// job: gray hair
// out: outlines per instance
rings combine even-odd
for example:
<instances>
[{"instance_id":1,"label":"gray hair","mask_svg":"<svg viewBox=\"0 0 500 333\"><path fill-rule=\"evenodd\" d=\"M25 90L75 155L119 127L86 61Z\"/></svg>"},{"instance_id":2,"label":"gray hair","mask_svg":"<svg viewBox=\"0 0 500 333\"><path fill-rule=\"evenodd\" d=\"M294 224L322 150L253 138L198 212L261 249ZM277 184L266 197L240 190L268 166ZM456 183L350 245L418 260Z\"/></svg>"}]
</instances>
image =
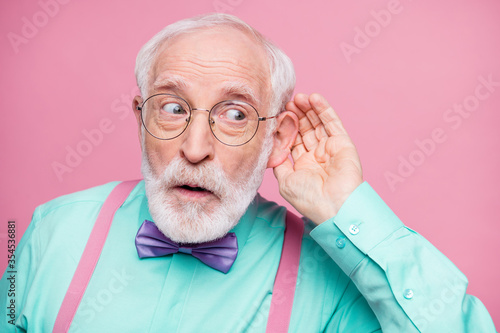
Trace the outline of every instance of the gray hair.
<instances>
[{"instance_id":1,"label":"gray hair","mask_svg":"<svg viewBox=\"0 0 500 333\"><path fill-rule=\"evenodd\" d=\"M268 58L271 83L271 96L268 116L274 116L284 109L287 102L291 100L295 84L295 74L292 62L286 54L256 30L240 19L232 15L224 14L208 14L182 20L176 22L165 27L159 32L142 47L137 56L135 70L135 74L138 86L143 97L147 97L147 90L149 82L149 75L155 60L158 51L163 44L178 35L195 31L204 28L223 26L232 27L244 32L248 33L255 38L258 43L262 45L266 53Z\"/></svg>"}]
</instances>

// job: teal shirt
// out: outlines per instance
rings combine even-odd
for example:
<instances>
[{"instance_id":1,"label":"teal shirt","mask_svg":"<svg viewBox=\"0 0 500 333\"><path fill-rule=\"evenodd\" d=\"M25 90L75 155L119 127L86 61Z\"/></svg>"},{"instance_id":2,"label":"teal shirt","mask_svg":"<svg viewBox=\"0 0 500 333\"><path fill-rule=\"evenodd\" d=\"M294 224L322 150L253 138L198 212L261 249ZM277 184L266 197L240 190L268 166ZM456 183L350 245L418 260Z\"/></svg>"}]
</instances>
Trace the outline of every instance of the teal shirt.
<instances>
[{"instance_id":1,"label":"teal shirt","mask_svg":"<svg viewBox=\"0 0 500 333\"><path fill-rule=\"evenodd\" d=\"M348 199L335 217L314 228L312 222L307 222L302 244L299 272L289 332L379 332L381 327L386 332L496 332L491 319L480 300L465 294L467 280L450 261L419 235L403 225L366 182L362 183ZM100 258L69 332L265 332L275 277L280 257L283 238L285 209L258 196L233 231L237 235L239 250L237 259L229 272L224 274L205 265L192 256L181 253L159 258L138 259L134 241L138 228L146 218L151 220L143 181L133 191L116 214ZM83 250L100 208L116 182L55 199L37 208L32 221L16 249L15 288L15 326L8 323L9 317L11 274L6 271L0 284L0 331L8 332L22 331L35 332L51 332L57 313Z\"/></svg>"}]
</instances>

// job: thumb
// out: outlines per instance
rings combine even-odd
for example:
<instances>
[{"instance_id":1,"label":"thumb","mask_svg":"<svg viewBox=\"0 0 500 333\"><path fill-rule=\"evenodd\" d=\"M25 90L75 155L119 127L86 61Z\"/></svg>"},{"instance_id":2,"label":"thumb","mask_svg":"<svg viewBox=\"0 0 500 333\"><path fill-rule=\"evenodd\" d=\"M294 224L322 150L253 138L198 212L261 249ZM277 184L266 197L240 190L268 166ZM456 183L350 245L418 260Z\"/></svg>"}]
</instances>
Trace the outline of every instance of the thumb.
<instances>
[{"instance_id":1,"label":"thumb","mask_svg":"<svg viewBox=\"0 0 500 333\"><path fill-rule=\"evenodd\" d=\"M288 176L294 172L293 166L290 160L287 157L284 162L277 166L273 168L273 172L279 184L282 184Z\"/></svg>"}]
</instances>

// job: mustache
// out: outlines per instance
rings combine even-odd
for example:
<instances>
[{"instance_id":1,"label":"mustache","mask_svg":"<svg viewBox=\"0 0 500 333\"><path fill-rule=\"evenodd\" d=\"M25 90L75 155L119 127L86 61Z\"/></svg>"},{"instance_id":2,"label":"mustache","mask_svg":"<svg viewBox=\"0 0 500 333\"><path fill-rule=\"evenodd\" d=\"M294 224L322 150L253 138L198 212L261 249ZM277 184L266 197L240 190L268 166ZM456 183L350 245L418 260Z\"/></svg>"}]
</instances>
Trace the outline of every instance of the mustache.
<instances>
[{"instance_id":1,"label":"mustache","mask_svg":"<svg viewBox=\"0 0 500 333\"><path fill-rule=\"evenodd\" d=\"M210 164L204 164L195 166L191 165L180 157L173 160L167 165L162 173L159 177L163 185L167 188L182 186L186 185L200 187L215 194L217 197L224 197L229 195L229 180L226 174L220 166L214 163Z\"/></svg>"}]
</instances>

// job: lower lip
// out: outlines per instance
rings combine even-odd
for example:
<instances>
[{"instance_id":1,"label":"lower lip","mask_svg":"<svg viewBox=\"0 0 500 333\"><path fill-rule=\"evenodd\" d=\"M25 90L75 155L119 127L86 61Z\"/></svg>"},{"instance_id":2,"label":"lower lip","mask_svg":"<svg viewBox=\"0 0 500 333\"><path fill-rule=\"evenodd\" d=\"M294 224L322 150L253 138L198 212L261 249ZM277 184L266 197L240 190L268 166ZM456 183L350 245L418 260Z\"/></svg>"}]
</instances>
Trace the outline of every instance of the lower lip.
<instances>
[{"instance_id":1,"label":"lower lip","mask_svg":"<svg viewBox=\"0 0 500 333\"><path fill-rule=\"evenodd\" d=\"M195 199L200 198L209 197L207 196L213 195L213 193L209 191L194 191L190 190L180 187L175 187L175 190L182 195L187 197Z\"/></svg>"}]
</instances>

